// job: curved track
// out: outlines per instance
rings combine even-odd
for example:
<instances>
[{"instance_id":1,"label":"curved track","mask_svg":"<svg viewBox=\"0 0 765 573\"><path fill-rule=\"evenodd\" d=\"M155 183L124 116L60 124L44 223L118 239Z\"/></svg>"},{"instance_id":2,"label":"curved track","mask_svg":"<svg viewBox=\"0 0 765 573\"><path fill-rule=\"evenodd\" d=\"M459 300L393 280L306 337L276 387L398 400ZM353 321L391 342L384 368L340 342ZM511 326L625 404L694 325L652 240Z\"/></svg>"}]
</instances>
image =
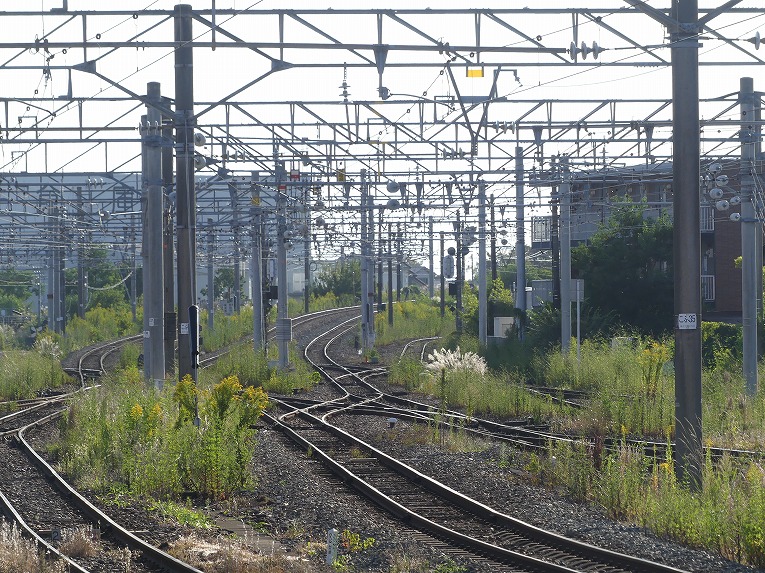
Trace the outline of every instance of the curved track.
<instances>
[{"instance_id":1,"label":"curved track","mask_svg":"<svg viewBox=\"0 0 765 573\"><path fill-rule=\"evenodd\" d=\"M517 571L570 572L575 571L668 573L680 570L664 565L613 552L545 531L498 512L434 480L333 425L330 420L338 414L358 411L419 417L434 413L433 407L385 394L367 380L385 372L380 367L346 367L332 360L326 349L343 335L350 320L333 328L306 347L306 357L326 378L334 388L336 398L304 405L280 401L284 413L270 420L302 448L318 458L347 484L408 524L473 553L496 561L498 570L508 566ZM497 433L508 428L517 431L519 427L480 421ZM321 337L324 341L320 355L315 351ZM447 412L456 420L462 414Z\"/></svg>"},{"instance_id":2,"label":"curved track","mask_svg":"<svg viewBox=\"0 0 765 573\"><path fill-rule=\"evenodd\" d=\"M62 404L72 394L36 400L31 406L0 418L4 428L0 450L5 463L0 468L0 503L3 513L36 540L49 554L65 560L68 571L83 573L107 572L128 570L132 573L202 573L197 569L180 561L136 536L100 510L75 490L35 451L26 434L39 426L51 423L63 412ZM94 347L80 357L77 374L83 384L97 371L103 374L103 361L106 356L136 337L128 338ZM98 540L96 545L99 549L96 555L83 558L63 555L57 542L63 532L76 531L87 532ZM88 362L99 366L89 366Z\"/></svg>"}]
</instances>

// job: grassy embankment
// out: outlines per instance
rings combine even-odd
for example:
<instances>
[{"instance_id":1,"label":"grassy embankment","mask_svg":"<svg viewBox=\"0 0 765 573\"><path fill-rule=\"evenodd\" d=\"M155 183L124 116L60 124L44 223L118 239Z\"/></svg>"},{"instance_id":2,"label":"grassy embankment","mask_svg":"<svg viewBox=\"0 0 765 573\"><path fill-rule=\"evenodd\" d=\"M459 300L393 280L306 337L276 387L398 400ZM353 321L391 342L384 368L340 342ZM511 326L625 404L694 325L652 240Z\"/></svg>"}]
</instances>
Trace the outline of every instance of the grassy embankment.
<instances>
[{"instance_id":1,"label":"grassy embankment","mask_svg":"<svg viewBox=\"0 0 765 573\"><path fill-rule=\"evenodd\" d=\"M559 490L573 499L599 504L609 516L637 524L657 534L718 553L727 558L760 567L765 566L765 471L760 460L737 460L730 456L714 462L708 455L703 463L701 488L693 488L677 479L671 447L665 454L646 455L643 448L628 445L626 437L670 442L674 433L674 380L671 365L671 343L634 337L633 342L612 348L610 341L584 341L579 363L574 348L566 357L556 350L535 355L530 371L477 372L473 369L453 368L439 372L428 371L418 360L404 359L391 365L391 380L411 390L439 397L449 407L460 406L473 415L509 417L529 416L575 438L582 437L573 444L549 444L547 455L523 455L523 466L539 484ZM753 397L745 395L740 364L728 353L702 372L703 433L705 445L762 450L765 439L765 399L761 393ZM523 388L523 381L529 375L549 386L587 390L591 394L587 408L580 410L559 407L530 396ZM612 438L621 445L613 451L603 450L603 439ZM477 351L476 341L462 337L462 347ZM433 439L444 443L443 437L433 432Z\"/></svg>"}]
</instances>

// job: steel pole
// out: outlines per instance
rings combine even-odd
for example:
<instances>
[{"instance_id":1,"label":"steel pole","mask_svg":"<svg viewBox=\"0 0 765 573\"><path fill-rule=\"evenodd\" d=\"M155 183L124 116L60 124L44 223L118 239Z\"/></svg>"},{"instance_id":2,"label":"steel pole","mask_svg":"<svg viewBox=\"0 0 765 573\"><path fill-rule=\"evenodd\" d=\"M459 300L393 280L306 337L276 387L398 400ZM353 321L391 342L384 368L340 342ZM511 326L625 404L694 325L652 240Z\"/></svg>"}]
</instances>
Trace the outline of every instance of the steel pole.
<instances>
[{"instance_id":1,"label":"steel pole","mask_svg":"<svg viewBox=\"0 0 765 573\"><path fill-rule=\"evenodd\" d=\"M234 313L238 315L240 312L241 300L241 265L240 242L240 232L238 196L238 191L237 186L233 183L229 183L229 188L232 204L232 225L234 245L233 279L234 281Z\"/></svg>"},{"instance_id":2,"label":"steel pole","mask_svg":"<svg viewBox=\"0 0 765 573\"><path fill-rule=\"evenodd\" d=\"M456 299L455 322L455 329L458 336L462 334L463 330L462 302L463 263L464 258L462 250L463 248L462 226L460 212L457 210L456 255Z\"/></svg>"},{"instance_id":3,"label":"steel pole","mask_svg":"<svg viewBox=\"0 0 765 573\"><path fill-rule=\"evenodd\" d=\"M392 223L388 223L388 250L387 273L388 292L387 293L387 309L388 323L391 327L394 323L393 300L393 267L392 263L393 259L393 249L392 238L393 234L392 227Z\"/></svg>"},{"instance_id":4,"label":"steel pole","mask_svg":"<svg viewBox=\"0 0 765 573\"><path fill-rule=\"evenodd\" d=\"M288 306L287 263L287 250L285 234L287 230L286 205L286 188L280 189L282 187L280 179L284 170L277 164L277 228L277 288L278 292L277 307L277 330L278 364L281 369L286 369L289 364L289 342L291 338L291 328L289 327Z\"/></svg>"},{"instance_id":5,"label":"steel pole","mask_svg":"<svg viewBox=\"0 0 765 573\"><path fill-rule=\"evenodd\" d=\"M443 318L445 315L445 297L446 283L444 274L443 263L444 259L446 255L445 248L445 237L444 232L440 232L440 250L441 262L440 285L440 316Z\"/></svg>"},{"instance_id":6,"label":"steel pole","mask_svg":"<svg viewBox=\"0 0 765 573\"><path fill-rule=\"evenodd\" d=\"M368 264L368 260L366 255L367 241L367 198L365 185L366 171L362 170L360 175L361 179L360 188L360 215L361 219L360 236L360 281L361 285L360 302L361 326L362 330L362 349L365 351L371 347L370 338L370 331L369 316L367 310L367 297L369 289Z\"/></svg>"},{"instance_id":7,"label":"steel pole","mask_svg":"<svg viewBox=\"0 0 765 573\"><path fill-rule=\"evenodd\" d=\"M516 145L515 154L515 176L516 198L516 293L515 308L522 312L527 311L526 290L525 292L526 280L525 255L525 217L524 194L524 176L523 147ZM522 339L523 335L522 328L518 328Z\"/></svg>"},{"instance_id":8,"label":"steel pole","mask_svg":"<svg viewBox=\"0 0 765 573\"><path fill-rule=\"evenodd\" d=\"M568 165L568 157L561 157L561 175L562 179L559 189L559 194L561 203L560 230L560 290L561 312L561 349L563 354L568 354L572 335L571 322L571 239L570 212L571 198Z\"/></svg>"},{"instance_id":9,"label":"steel pole","mask_svg":"<svg viewBox=\"0 0 765 573\"><path fill-rule=\"evenodd\" d=\"M77 255L77 293L78 297L77 314L79 318L85 319L86 290L85 251L85 237L83 236L78 240ZM82 187L76 187L77 205L77 218L80 229L84 229L84 218L85 212L83 206Z\"/></svg>"},{"instance_id":10,"label":"steel pole","mask_svg":"<svg viewBox=\"0 0 765 573\"><path fill-rule=\"evenodd\" d=\"M429 269L429 277L428 281L429 297L432 301L435 295L435 278L434 255L434 226L433 217L430 215L428 223Z\"/></svg>"},{"instance_id":11,"label":"steel pole","mask_svg":"<svg viewBox=\"0 0 765 573\"><path fill-rule=\"evenodd\" d=\"M162 172L164 207L163 214L163 243L162 247L163 257L163 289L164 311L164 331L163 336L164 344L165 370L166 374L173 372L175 368L175 347L177 326L175 308L175 298L174 239L175 235L173 219L174 211L174 201L170 198L175 196L173 192L174 188L174 151L172 146L173 136L173 124L167 121L163 123L162 136ZM163 98L164 103L167 108L169 103L168 98Z\"/></svg>"},{"instance_id":12,"label":"steel pole","mask_svg":"<svg viewBox=\"0 0 765 573\"><path fill-rule=\"evenodd\" d=\"M147 108L146 159L147 210L143 232L146 236L145 245L148 252L145 259L144 275L148 275L148 281L144 281L144 316L149 318L145 322L149 338L150 355L148 374L156 389L161 390L164 384L165 374L164 335L164 292L163 269L163 220L164 214L162 168L162 119L161 112L150 104ZM150 82L147 86L148 102L158 105L162 103L160 83Z\"/></svg>"},{"instance_id":13,"label":"steel pole","mask_svg":"<svg viewBox=\"0 0 765 573\"><path fill-rule=\"evenodd\" d=\"M402 235L400 223L397 223L396 242L397 259L396 270L396 301L401 302L402 274L402 270L401 266L402 262Z\"/></svg>"},{"instance_id":14,"label":"steel pole","mask_svg":"<svg viewBox=\"0 0 765 573\"><path fill-rule=\"evenodd\" d=\"M251 189L252 241L252 257L251 270L252 278L251 282L253 307L253 348L256 353L263 353L265 349L263 303L262 256L261 212L259 187L256 183L256 175L252 174Z\"/></svg>"},{"instance_id":15,"label":"steel pole","mask_svg":"<svg viewBox=\"0 0 765 573\"><path fill-rule=\"evenodd\" d=\"M673 5L671 16L681 24L671 31L672 84L673 92L673 218L675 342L675 424L676 446L675 469L679 479L700 487L702 461L701 396L701 287L699 182L700 174L698 42L698 6L696 0L678 0Z\"/></svg>"},{"instance_id":16,"label":"steel pole","mask_svg":"<svg viewBox=\"0 0 765 573\"><path fill-rule=\"evenodd\" d=\"M488 342L487 333L488 307L486 255L486 183L480 182L478 188L479 219L478 223L479 263L479 289L478 335L479 347L485 348Z\"/></svg>"},{"instance_id":17,"label":"steel pole","mask_svg":"<svg viewBox=\"0 0 765 573\"><path fill-rule=\"evenodd\" d=\"M207 220L208 227L207 238L207 298L208 324L208 328L210 331L214 330L214 313L215 315L214 304L216 295L214 281L214 242L215 240L213 226L213 220L209 217Z\"/></svg>"},{"instance_id":18,"label":"steel pole","mask_svg":"<svg viewBox=\"0 0 765 573\"><path fill-rule=\"evenodd\" d=\"M378 312L382 310L383 282L383 236L382 232L383 226L383 209L380 209L378 213L378 252L377 275L377 304Z\"/></svg>"},{"instance_id":19,"label":"steel pole","mask_svg":"<svg viewBox=\"0 0 765 573\"><path fill-rule=\"evenodd\" d=\"M193 89L192 6L183 4L174 7L174 40L178 46L175 50L175 118L176 181L177 277L178 301L178 378L193 374L191 350L189 308L196 303L196 271L195 267L196 253L195 237L196 227L196 203L194 173L194 133L195 121L193 113L194 100Z\"/></svg>"},{"instance_id":20,"label":"steel pole","mask_svg":"<svg viewBox=\"0 0 765 573\"><path fill-rule=\"evenodd\" d=\"M491 276L492 282L498 278L497 255L496 232L495 200L493 194L492 194L489 201L490 207L490 249L491 271Z\"/></svg>"},{"instance_id":21,"label":"steel pole","mask_svg":"<svg viewBox=\"0 0 765 573\"><path fill-rule=\"evenodd\" d=\"M310 308L311 286L311 272L310 268L311 262L311 234L312 230L311 219L310 194L306 188L304 200L304 204L306 211L305 223L304 240L304 313L308 313Z\"/></svg>"},{"instance_id":22,"label":"steel pole","mask_svg":"<svg viewBox=\"0 0 765 573\"><path fill-rule=\"evenodd\" d=\"M753 169L755 156L754 93L753 78L743 76L740 80L740 104L741 118L740 139L741 143L740 182L741 214L742 268L742 312L743 334L743 372L747 396L755 397L758 387L757 354L757 277L756 234L758 226L755 206Z\"/></svg>"}]
</instances>

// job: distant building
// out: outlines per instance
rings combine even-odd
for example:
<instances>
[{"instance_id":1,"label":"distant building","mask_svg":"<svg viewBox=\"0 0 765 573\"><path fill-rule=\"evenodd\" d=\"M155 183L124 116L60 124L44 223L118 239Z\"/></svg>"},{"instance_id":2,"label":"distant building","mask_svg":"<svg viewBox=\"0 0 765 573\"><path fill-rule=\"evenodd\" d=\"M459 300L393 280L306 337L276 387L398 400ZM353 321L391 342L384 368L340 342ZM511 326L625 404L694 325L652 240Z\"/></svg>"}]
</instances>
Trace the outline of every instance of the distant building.
<instances>
[{"instance_id":1,"label":"distant building","mask_svg":"<svg viewBox=\"0 0 765 573\"><path fill-rule=\"evenodd\" d=\"M672 165L665 164L659 167L652 165L573 174L571 184L571 241L573 246L587 241L615 210L629 202L645 205L644 218L657 218L662 214L673 215ZM701 234L701 288L705 319L711 320L740 320L742 296L741 289L741 269L735 267L735 261L741 254L741 225L730 218L731 213L740 213L740 205L732 205L728 211L718 211L706 188L700 184L699 195ZM532 248L551 249L553 216L532 217ZM731 197L738 188L738 164L723 170L730 182L724 189L726 196ZM757 170L761 172L761 165L758 161Z\"/></svg>"}]
</instances>

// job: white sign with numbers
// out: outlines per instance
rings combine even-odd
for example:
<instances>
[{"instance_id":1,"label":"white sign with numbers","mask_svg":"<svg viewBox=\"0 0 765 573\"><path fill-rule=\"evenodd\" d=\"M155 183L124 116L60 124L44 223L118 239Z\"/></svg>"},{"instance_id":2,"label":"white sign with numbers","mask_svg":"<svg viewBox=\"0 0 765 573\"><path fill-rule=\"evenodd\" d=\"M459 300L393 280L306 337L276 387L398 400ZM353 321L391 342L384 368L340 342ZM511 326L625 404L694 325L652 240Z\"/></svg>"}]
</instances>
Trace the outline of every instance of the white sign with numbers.
<instances>
[{"instance_id":1,"label":"white sign with numbers","mask_svg":"<svg viewBox=\"0 0 765 573\"><path fill-rule=\"evenodd\" d=\"M677 328L681 330L690 329L697 329L697 315L694 313L682 313L677 315Z\"/></svg>"}]
</instances>

